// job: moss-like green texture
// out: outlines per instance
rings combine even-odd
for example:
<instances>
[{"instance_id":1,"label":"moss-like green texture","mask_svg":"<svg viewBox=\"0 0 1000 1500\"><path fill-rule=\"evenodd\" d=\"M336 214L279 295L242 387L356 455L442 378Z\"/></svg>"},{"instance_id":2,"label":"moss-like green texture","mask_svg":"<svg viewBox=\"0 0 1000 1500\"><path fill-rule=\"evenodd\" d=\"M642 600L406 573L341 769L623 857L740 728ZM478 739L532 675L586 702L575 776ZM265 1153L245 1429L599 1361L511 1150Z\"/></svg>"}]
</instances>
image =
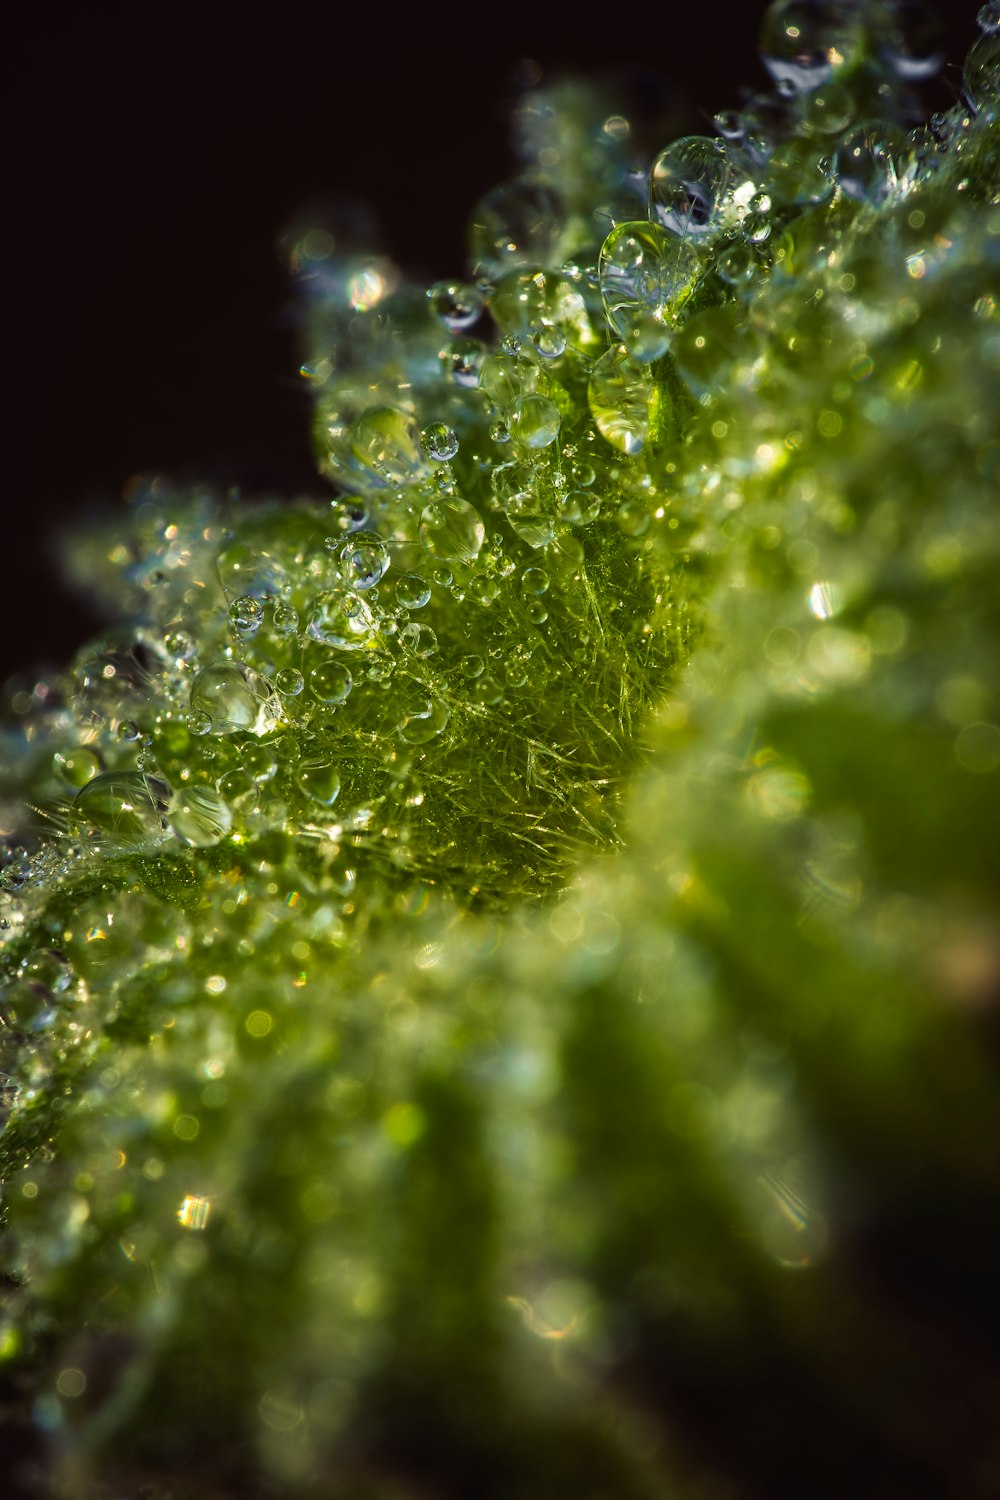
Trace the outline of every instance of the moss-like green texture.
<instances>
[{"instance_id":1,"label":"moss-like green texture","mask_svg":"<svg viewBox=\"0 0 1000 1500\"><path fill-rule=\"evenodd\" d=\"M531 96L518 116L522 174L475 208L468 285L410 288L379 258L339 247L320 225L296 237L291 260L307 303L318 464L341 488L337 501L229 503L150 482L114 535L81 538L76 565L123 622L52 681L10 700L5 747L0 1083L5 1118L0 1384L15 1489L77 1497L563 1500L997 1493L1000 1370L988 1288L997 1249L996 1007L1000 998L1000 708L996 401L1000 356L995 44L967 69L967 100L929 128L916 126L898 31L904 6L811 8L832 31L788 99L750 105L725 146L694 143L683 172L659 157L649 202L632 195L619 125L593 118L582 87Z\"/></svg>"}]
</instances>

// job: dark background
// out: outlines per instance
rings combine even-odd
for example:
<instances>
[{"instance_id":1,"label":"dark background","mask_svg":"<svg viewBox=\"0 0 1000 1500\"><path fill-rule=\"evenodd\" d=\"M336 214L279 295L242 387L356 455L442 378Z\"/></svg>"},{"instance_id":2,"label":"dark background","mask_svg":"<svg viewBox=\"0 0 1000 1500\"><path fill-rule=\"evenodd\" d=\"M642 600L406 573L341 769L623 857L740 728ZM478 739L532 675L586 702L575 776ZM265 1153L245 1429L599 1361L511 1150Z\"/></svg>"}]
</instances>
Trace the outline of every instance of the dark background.
<instances>
[{"instance_id":1,"label":"dark background","mask_svg":"<svg viewBox=\"0 0 1000 1500\"><path fill-rule=\"evenodd\" d=\"M386 248L404 268L432 280L464 271L464 225L477 196L511 171L507 120L529 57L543 75L619 76L648 107L670 108L683 130L711 133L710 115L768 84L755 50L761 7L754 4L598 5L588 21L581 5L498 4L407 11L399 20L375 0L323 8L272 4L266 23L228 6L38 10L6 30L3 275L8 386L2 475L3 579L0 680L16 668L62 660L100 625L83 602L61 587L50 553L59 525L94 508L120 506L123 483L136 472L203 478L250 493L319 491L307 444L308 403L294 372L299 361L276 237L301 204L320 193L366 201L374 209ZM949 21L949 58L960 61L975 32L973 3ZM939 104L955 97L960 73L953 67Z\"/></svg>"}]
</instances>

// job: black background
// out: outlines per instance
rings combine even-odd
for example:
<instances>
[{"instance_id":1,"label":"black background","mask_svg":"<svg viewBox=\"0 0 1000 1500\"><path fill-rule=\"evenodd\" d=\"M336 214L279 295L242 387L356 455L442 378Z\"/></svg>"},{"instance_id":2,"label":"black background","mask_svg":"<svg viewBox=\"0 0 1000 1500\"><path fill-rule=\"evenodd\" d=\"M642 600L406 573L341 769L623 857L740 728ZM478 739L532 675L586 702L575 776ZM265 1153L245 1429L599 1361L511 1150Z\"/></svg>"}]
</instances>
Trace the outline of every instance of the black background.
<instances>
[{"instance_id":1,"label":"black background","mask_svg":"<svg viewBox=\"0 0 1000 1500\"><path fill-rule=\"evenodd\" d=\"M301 204L319 193L365 201L373 207L387 249L405 269L432 279L464 272L464 224L477 197L511 171L507 122L526 58L535 59L545 77L619 75L640 98L664 100L681 128L711 134L710 115L768 84L755 50L761 8L751 3L653 7L503 4L408 10L396 16L377 0L317 8L271 4L264 22L229 6L38 9L6 31L3 271L7 418L1 481L3 534L0 681L14 669L63 660L99 625L84 602L62 588L50 553L59 525L96 507L122 507L122 486L136 472L208 479L250 494L320 492L307 444L308 403L295 374L298 360L277 236ZM960 60L975 32L972 4L961 21L949 21L949 58ZM952 66L942 102L956 96L959 72Z\"/></svg>"}]
</instances>

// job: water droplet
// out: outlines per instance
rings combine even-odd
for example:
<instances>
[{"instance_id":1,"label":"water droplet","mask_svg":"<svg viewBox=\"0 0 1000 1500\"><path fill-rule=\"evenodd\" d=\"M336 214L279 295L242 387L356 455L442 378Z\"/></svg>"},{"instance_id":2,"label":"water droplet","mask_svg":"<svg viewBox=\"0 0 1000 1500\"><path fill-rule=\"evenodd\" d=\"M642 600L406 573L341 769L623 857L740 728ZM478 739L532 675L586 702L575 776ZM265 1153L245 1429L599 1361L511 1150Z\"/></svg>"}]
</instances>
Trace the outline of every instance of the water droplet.
<instances>
[{"instance_id":1,"label":"water droplet","mask_svg":"<svg viewBox=\"0 0 1000 1500\"><path fill-rule=\"evenodd\" d=\"M411 622L404 627L400 634L400 642L404 649L420 657L427 657L435 653L438 649L438 642L436 634L430 626L421 623Z\"/></svg>"},{"instance_id":2,"label":"water droplet","mask_svg":"<svg viewBox=\"0 0 1000 1500\"><path fill-rule=\"evenodd\" d=\"M379 485L396 486L410 482L420 474L423 464L417 424L410 414L392 407L379 407L366 412L353 424L350 450Z\"/></svg>"},{"instance_id":3,"label":"water droplet","mask_svg":"<svg viewBox=\"0 0 1000 1500\"><path fill-rule=\"evenodd\" d=\"M632 362L624 348L611 348L594 366L588 386L588 400L595 423L602 437L613 447L630 456L637 454L643 449L648 437L652 388L643 368Z\"/></svg>"},{"instance_id":4,"label":"water droplet","mask_svg":"<svg viewBox=\"0 0 1000 1500\"><path fill-rule=\"evenodd\" d=\"M468 234L470 257L475 275L494 281L513 266L550 264L555 260L564 220L563 204L557 194L547 183L531 178L521 178L494 188L481 199L473 211Z\"/></svg>"},{"instance_id":5,"label":"water droplet","mask_svg":"<svg viewBox=\"0 0 1000 1500\"><path fill-rule=\"evenodd\" d=\"M428 301L433 315L447 328L453 332L461 331L471 326L480 316L484 304L482 295L475 286L457 282L439 281L430 287L427 293Z\"/></svg>"},{"instance_id":6,"label":"water droplet","mask_svg":"<svg viewBox=\"0 0 1000 1500\"><path fill-rule=\"evenodd\" d=\"M760 39L760 50L763 62L777 83L784 83L797 94L806 93L824 83L836 67L840 67L851 55L859 28L851 7L838 0L776 0L764 15Z\"/></svg>"},{"instance_id":7,"label":"water droplet","mask_svg":"<svg viewBox=\"0 0 1000 1500\"><path fill-rule=\"evenodd\" d=\"M319 701L328 704L339 704L345 702L353 687L352 673L340 661L322 662L312 669L309 676L310 691Z\"/></svg>"},{"instance_id":8,"label":"water droplet","mask_svg":"<svg viewBox=\"0 0 1000 1500\"><path fill-rule=\"evenodd\" d=\"M73 968L64 955L52 949L37 949L27 955L20 965L20 973L22 977L43 987L52 995L64 994L70 987L73 980Z\"/></svg>"},{"instance_id":9,"label":"water droplet","mask_svg":"<svg viewBox=\"0 0 1000 1500\"><path fill-rule=\"evenodd\" d=\"M192 735L200 737L208 734L212 727L212 719L210 714L202 709L191 709L185 717L186 726Z\"/></svg>"},{"instance_id":10,"label":"water droplet","mask_svg":"<svg viewBox=\"0 0 1000 1500\"><path fill-rule=\"evenodd\" d=\"M986 0L977 13L977 24L984 33L992 33L1000 30L1000 0Z\"/></svg>"},{"instance_id":11,"label":"water droplet","mask_svg":"<svg viewBox=\"0 0 1000 1500\"><path fill-rule=\"evenodd\" d=\"M490 427L490 436L493 441L499 444L505 444L510 441L511 434L505 422L501 420L497 420Z\"/></svg>"},{"instance_id":12,"label":"water droplet","mask_svg":"<svg viewBox=\"0 0 1000 1500\"><path fill-rule=\"evenodd\" d=\"M449 712L445 704L418 691L407 694L402 703L398 728L401 738L411 744L426 743L442 732L449 720Z\"/></svg>"},{"instance_id":13,"label":"water droplet","mask_svg":"<svg viewBox=\"0 0 1000 1500\"><path fill-rule=\"evenodd\" d=\"M298 629L299 623L298 611L292 605L285 602L275 602L272 611L272 623L274 632L280 636L294 635Z\"/></svg>"},{"instance_id":14,"label":"water droplet","mask_svg":"<svg viewBox=\"0 0 1000 1500\"><path fill-rule=\"evenodd\" d=\"M171 793L164 783L136 772L113 771L98 774L77 793L70 811L71 821L92 844L110 851L128 851L154 847L168 836L164 814Z\"/></svg>"},{"instance_id":15,"label":"water droplet","mask_svg":"<svg viewBox=\"0 0 1000 1500\"><path fill-rule=\"evenodd\" d=\"M459 659L459 669L466 678L473 680L481 676L484 670L485 664L482 657L476 654L468 654Z\"/></svg>"},{"instance_id":16,"label":"water droplet","mask_svg":"<svg viewBox=\"0 0 1000 1500\"><path fill-rule=\"evenodd\" d=\"M663 150L653 163L649 180L649 214L651 219L681 238L700 238L717 232L723 224L725 211L731 200L733 171L722 143L706 137L690 136L679 139Z\"/></svg>"},{"instance_id":17,"label":"water droplet","mask_svg":"<svg viewBox=\"0 0 1000 1500\"><path fill-rule=\"evenodd\" d=\"M485 346L477 340L469 337L463 337L451 341L440 352L439 357L447 378L464 389L473 389L479 385L480 374L486 354Z\"/></svg>"},{"instance_id":18,"label":"water droplet","mask_svg":"<svg viewBox=\"0 0 1000 1500\"><path fill-rule=\"evenodd\" d=\"M423 608L429 603L431 596L431 588L424 579L415 573L405 573L397 577L395 584L396 601L400 608L408 610L415 610Z\"/></svg>"},{"instance_id":19,"label":"water droplet","mask_svg":"<svg viewBox=\"0 0 1000 1500\"><path fill-rule=\"evenodd\" d=\"M340 576L352 587L359 590L370 589L377 585L390 566L390 557L386 545L376 533L369 531L359 531L352 534L347 542L342 545L339 554Z\"/></svg>"},{"instance_id":20,"label":"water droplet","mask_svg":"<svg viewBox=\"0 0 1000 1500\"><path fill-rule=\"evenodd\" d=\"M118 738L126 743L131 743L138 740L141 732L138 725L133 720L125 719L119 725L117 731Z\"/></svg>"},{"instance_id":21,"label":"water droplet","mask_svg":"<svg viewBox=\"0 0 1000 1500\"><path fill-rule=\"evenodd\" d=\"M232 816L229 806L221 794L211 786L197 785L183 785L168 813L170 825L179 841L194 847L213 847L230 833L232 825Z\"/></svg>"},{"instance_id":22,"label":"water droplet","mask_svg":"<svg viewBox=\"0 0 1000 1500\"><path fill-rule=\"evenodd\" d=\"M533 450L542 449L554 442L559 432L561 421L559 410L548 397L537 395L518 396L511 405L508 414L508 424L511 435L521 446Z\"/></svg>"},{"instance_id":23,"label":"water droplet","mask_svg":"<svg viewBox=\"0 0 1000 1500\"><path fill-rule=\"evenodd\" d=\"M524 593L539 596L543 594L548 590L550 583L548 574L542 569L535 567L529 567L524 570L521 579L521 586Z\"/></svg>"},{"instance_id":24,"label":"water droplet","mask_svg":"<svg viewBox=\"0 0 1000 1500\"><path fill-rule=\"evenodd\" d=\"M851 197L876 204L880 203L898 187L897 162L904 144L898 132L874 120L856 126L842 139L837 154L838 179L841 189Z\"/></svg>"},{"instance_id":25,"label":"water droplet","mask_svg":"<svg viewBox=\"0 0 1000 1500\"><path fill-rule=\"evenodd\" d=\"M424 451L431 460L437 463L446 463L455 457L459 448L459 440L457 434L447 424L439 422L432 424L425 428L421 436Z\"/></svg>"},{"instance_id":26,"label":"water droplet","mask_svg":"<svg viewBox=\"0 0 1000 1500\"><path fill-rule=\"evenodd\" d=\"M334 589L322 593L314 598L307 617L306 628L309 635L323 644L353 650L362 649L373 632L373 623L371 613L362 596L344 589Z\"/></svg>"},{"instance_id":27,"label":"water droplet","mask_svg":"<svg viewBox=\"0 0 1000 1500\"><path fill-rule=\"evenodd\" d=\"M937 13L922 0L892 0L885 9L884 26L878 37L878 51L881 58L898 77L908 82L929 78L938 72L944 60L943 40L944 30Z\"/></svg>"},{"instance_id":28,"label":"water droplet","mask_svg":"<svg viewBox=\"0 0 1000 1500\"><path fill-rule=\"evenodd\" d=\"M296 697L303 691L304 683L303 674L295 668L287 667L278 671L275 678L275 685L280 695L288 697Z\"/></svg>"},{"instance_id":29,"label":"water droplet","mask_svg":"<svg viewBox=\"0 0 1000 1500\"><path fill-rule=\"evenodd\" d=\"M974 43L966 57L963 74L965 96L971 108L978 113L986 113L996 108L1000 97L1000 32L994 30L985 34Z\"/></svg>"},{"instance_id":30,"label":"water droplet","mask_svg":"<svg viewBox=\"0 0 1000 1500\"><path fill-rule=\"evenodd\" d=\"M301 762L297 771L296 780L303 793L312 801L329 807L336 801L341 789L341 779L333 760L325 757L316 757Z\"/></svg>"},{"instance_id":31,"label":"water droplet","mask_svg":"<svg viewBox=\"0 0 1000 1500\"><path fill-rule=\"evenodd\" d=\"M79 746L63 751L56 751L53 756L53 771L67 785L78 788L84 785L102 770L102 762L97 753L88 747Z\"/></svg>"},{"instance_id":32,"label":"water droplet","mask_svg":"<svg viewBox=\"0 0 1000 1500\"><path fill-rule=\"evenodd\" d=\"M244 671L234 664L223 662L208 666L199 673L192 684L190 703L192 714L200 712L208 715L210 731L217 734L226 734L253 727L257 719L258 704ZM205 733L208 729L201 729L192 724L189 714L188 727L194 733Z\"/></svg>"},{"instance_id":33,"label":"water droplet","mask_svg":"<svg viewBox=\"0 0 1000 1500\"><path fill-rule=\"evenodd\" d=\"M425 549L435 557L445 561L472 562L478 555L485 537L485 528L478 511L466 501L458 498L448 498L432 502L422 512L419 532L421 542Z\"/></svg>"},{"instance_id":34,"label":"water droplet","mask_svg":"<svg viewBox=\"0 0 1000 1500\"><path fill-rule=\"evenodd\" d=\"M236 599L231 605L229 611L230 622L238 635L244 639L252 639L258 633L263 617L263 608L257 599L250 595L245 594Z\"/></svg>"},{"instance_id":35,"label":"water droplet","mask_svg":"<svg viewBox=\"0 0 1000 1500\"><path fill-rule=\"evenodd\" d=\"M700 278L703 267L702 257L689 241L681 239L656 225L644 221L621 224L611 231L601 248L599 273L602 294L608 319L620 338L624 340L635 325L651 319L668 327L676 326L685 303L689 300Z\"/></svg>"},{"instance_id":36,"label":"water droplet","mask_svg":"<svg viewBox=\"0 0 1000 1500\"><path fill-rule=\"evenodd\" d=\"M567 342L565 335L561 329L546 324L535 330L532 336L533 347L540 357L550 360L558 359L565 353Z\"/></svg>"}]
</instances>

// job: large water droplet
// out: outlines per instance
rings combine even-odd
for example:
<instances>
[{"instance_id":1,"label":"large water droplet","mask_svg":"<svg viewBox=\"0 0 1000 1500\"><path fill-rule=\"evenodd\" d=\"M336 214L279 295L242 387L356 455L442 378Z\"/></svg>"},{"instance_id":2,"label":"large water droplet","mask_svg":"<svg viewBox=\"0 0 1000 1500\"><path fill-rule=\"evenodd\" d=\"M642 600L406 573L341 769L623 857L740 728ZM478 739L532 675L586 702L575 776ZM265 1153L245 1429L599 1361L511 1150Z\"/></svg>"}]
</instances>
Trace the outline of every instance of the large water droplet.
<instances>
[{"instance_id":1,"label":"large water droplet","mask_svg":"<svg viewBox=\"0 0 1000 1500\"><path fill-rule=\"evenodd\" d=\"M164 813L170 797L169 789L163 782L136 772L112 771L97 775L77 793L70 811L71 821L91 843L112 852L137 850L154 847L168 837Z\"/></svg>"},{"instance_id":2,"label":"large water droplet","mask_svg":"<svg viewBox=\"0 0 1000 1500\"><path fill-rule=\"evenodd\" d=\"M351 534L347 542L342 545L338 554L341 576L352 587L359 590L366 590L378 584L390 566L390 557L386 545L376 533L362 530Z\"/></svg>"},{"instance_id":3,"label":"large water droplet","mask_svg":"<svg viewBox=\"0 0 1000 1500\"><path fill-rule=\"evenodd\" d=\"M482 295L477 288L466 283L439 281L430 287L427 293L428 301L433 315L447 328L453 332L461 331L471 326L479 317L484 304Z\"/></svg>"},{"instance_id":4,"label":"large water droplet","mask_svg":"<svg viewBox=\"0 0 1000 1500\"><path fill-rule=\"evenodd\" d=\"M339 704L345 701L351 692L353 684L352 674L341 662L322 662L311 670L309 678L310 691L319 701L328 704Z\"/></svg>"},{"instance_id":5,"label":"large water droplet","mask_svg":"<svg viewBox=\"0 0 1000 1500\"><path fill-rule=\"evenodd\" d=\"M459 447L459 440L457 434L447 424L439 422L427 426L421 435L423 448L428 457L435 463L449 463L457 454Z\"/></svg>"},{"instance_id":6,"label":"large water droplet","mask_svg":"<svg viewBox=\"0 0 1000 1500\"><path fill-rule=\"evenodd\" d=\"M333 760L327 757L315 757L301 762L298 768L296 779L301 790L310 800L325 806L331 806L336 800L341 790L341 781L339 773Z\"/></svg>"},{"instance_id":7,"label":"large water droplet","mask_svg":"<svg viewBox=\"0 0 1000 1500\"><path fill-rule=\"evenodd\" d=\"M511 405L508 414L508 426L512 437L523 447L533 450L543 449L553 443L559 432L561 420L559 411L554 402L542 395L518 396Z\"/></svg>"},{"instance_id":8,"label":"large water droplet","mask_svg":"<svg viewBox=\"0 0 1000 1500\"><path fill-rule=\"evenodd\" d=\"M361 595L345 589L333 589L316 596L307 614L306 629L312 638L326 645L355 650L363 647L371 635L373 628L372 614Z\"/></svg>"},{"instance_id":9,"label":"large water droplet","mask_svg":"<svg viewBox=\"0 0 1000 1500\"><path fill-rule=\"evenodd\" d=\"M407 413L392 407L379 407L365 412L352 427L351 451L379 485L396 486L409 482L419 475L423 466L418 423Z\"/></svg>"},{"instance_id":10,"label":"large water droplet","mask_svg":"<svg viewBox=\"0 0 1000 1500\"><path fill-rule=\"evenodd\" d=\"M243 669L234 664L223 662L210 665L199 673L192 684L190 706L192 714L204 714L209 718L211 733L226 734L253 727L258 716L258 704Z\"/></svg>"},{"instance_id":11,"label":"large water droplet","mask_svg":"<svg viewBox=\"0 0 1000 1500\"><path fill-rule=\"evenodd\" d=\"M826 81L834 70L850 56L855 47L858 20L853 7L841 0L776 0L765 13L760 36L760 50L763 62L777 83L798 94L808 92Z\"/></svg>"},{"instance_id":12,"label":"large water droplet","mask_svg":"<svg viewBox=\"0 0 1000 1500\"><path fill-rule=\"evenodd\" d=\"M425 743L440 734L449 721L449 711L444 703L418 691L413 691L404 697L401 707L399 723L399 732L402 739L411 744Z\"/></svg>"},{"instance_id":13,"label":"large water droplet","mask_svg":"<svg viewBox=\"0 0 1000 1500\"><path fill-rule=\"evenodd\" d=\"M485 528L478 511L469 503L459 498L448 498L432 502L422 512L419 534L423 546L433 556L444 561L473 561L478 555L485 537Z\"/></svg>"},{"instance_id":14,"label":"large water droplet","mask_svg":"<svg viewBox=\"0 0 1000 1500\"><path fill-rule=\"evenodd\" d=\"M699 238L713 234L722 226L724 211L730 199L733 174L725 149L721 142L704 137L691 136L679 139L662 151L653 164L649 181L649 217L682 238Z\"/></svg>"},{"instance_id":15,"label":"large water droplet","mask_svg":"<svg viewBox=\"0 0 1000 1500\"><path fill-rule=\"evenodd\" d=\"M493 189L480 200L473 212L468 233L470 258L475 274L494 281L510 268L530 264L538 265L552 263L562 231L564 212L560 198L547 183L529 178L521 178Z\"/></svg>"},{"instance_id":16,"label":"large water droplet","mask_svg":"<svg viewBox=\"0 0 1000 1500\"><path fill-rule=\"evenodd\" d=\"M257 599L250 595L241 595L231 605L229 611L230 622L238 635L243 639L251 639L258 633L263 617L263 608Z\"/></svg>"},{"instance_id":17,"label":"large water droplet","mask_svg":"<svg viewBox=\"0 0 1000 1500\"><path fill-rule=\"evenodd\" d=\"M971 107L978 113L986 113L995 110L1000 100L1000 32L994 30L985 34L974 43L966 57L963 74L965 95Z\"/></svg>"},{"instance_id":18,"label":"large water droplet","mask_svg":"<svg viewBox=\"0 0 1000 1500\"><path fill-rule=\"evenodd\" d=\"M232 817L228 804L218 791L207 785L186 785L181 788L169 811L169 823L175 834L183 843L196 847L213 847L229 834L232 826Z\"/></svg>"},{"instance_id":19,"label":"large water droplet","mask_svg":"<svg viewBox=\"0 0 1000 1500\"><path fill-rule=\"evenodd\" d=\"M76 746L63 751L56 751L53 756L53 769L58 777L67 785L78 788L84 785L101 771L102 763L98 754L87 746Z\"/></svg>"},{"instance_id":20,"label":"large water droplet","mask_svg":"<svg viewBox=\"0 0 1000 1500\"><path fill-rule=\"evenodd\" d=\"M621 339L627 340L637 325L643 326L651 319L669 329L679 323L681 311L695 289L703 268L703 258L690 243L656 225L641 220L615 226L601 248L599 272L601 288L608 320Z\"/></svg>"},{"instance_id":21,"label":"large water droplet","mask_svg":"<svg viewBox=\"0 0 1000 1500\"><path fill-rule=\"evenodd\" d=\"M588 388L588 401L597 428L606 441L621 452L631 456L639 453L647 442L649 428L652 387L644 370L630 359L626 350L620 347L611 349L594 365Z\"/></svg>"}]
</instances>

